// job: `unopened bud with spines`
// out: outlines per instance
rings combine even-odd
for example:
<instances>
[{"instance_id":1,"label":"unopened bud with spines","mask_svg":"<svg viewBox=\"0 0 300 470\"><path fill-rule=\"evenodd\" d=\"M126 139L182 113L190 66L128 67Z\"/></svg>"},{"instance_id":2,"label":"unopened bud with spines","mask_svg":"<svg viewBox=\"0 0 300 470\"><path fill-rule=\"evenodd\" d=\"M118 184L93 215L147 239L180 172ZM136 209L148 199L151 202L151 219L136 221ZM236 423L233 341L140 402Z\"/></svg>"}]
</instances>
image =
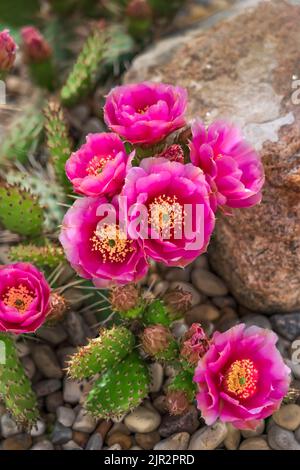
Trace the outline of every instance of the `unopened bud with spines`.
<instances>
[{"instance_id":1,"label":"unopened bud with spines","mask_svg":"<svg viewBox=\"0 0 300 470\"><path fill-rule=\"evenodd\" d=\"M120 314L124 318L128 319L132 319L136 318L140 316L144 308L141 301L140 291L136 285L132 284L128 284L123 286L113 287L110 292L110 301L112 310Z\"/></svg>"},{"instance_id":2,"label":"unopened bud with spines","mask_svg":"<svg viewBox=\"0 0 300 470\"><path fill-rule=\"evenodd\" d=\"M155 325L145 328L145 329L141 336L141 341L142 347L145 353L152 357L156 359L164 362L171 361L175 360L178 356L178 345L170 330L166 327L162 325Z\"/></svg>"},{"instance_id":3,"label":"unopened bud with spines","mask_svg":"<svg viewBox=\"0 0 300 470\"><path fill-rule=\"evenodd\" d=\"M191 292L179 288L176 290L170 290L164 295L163 300L170 315L173 320L180 318L191 308L192 304L192 296Z\"/></svg>"},{"instance_id":4,"label":"unopened bud with spines","mask_svg":"<svg viewBox=\"0 0 300 470\"><path fill-rule=\"evenodd\" d=\"M69 307L69 305L65 298L55 292L52 292L50 299L50 308L46 318L47 324L55 324L63 320L67 311Z\"/></svg>"},{"instance_id":5,"label":"unopened bud with spines","mask_svg":"<svg viewBox=\"0 0 300 470\"><path fill-rule=\"evenodd\" d=\"M168 387L166 398L166 403L168 411L172 415L180 415L185 413L188 409L190 405L193 401L195 397L196 391L196 387L193 381L193 373L184 370L180 370L175 376L172 380Z\"/></svg>"},{"instance_id":6,"label":"unopened bud with spines","mask_svg":"<svg viewBox=\"0 0 300 470\"><path fill-rule=\"evenodd\" d=\"M180 356L183 366L188 369L194 370L198 363L201 358L205 355L208 350L210 346L210 342L207 336L199 323L194 323L185 334L182 340L180 351Z\"/></svg>"},{"instance_id":7,"label":"unopened bud with spines","mask_svg":"<svg viewBox=\"0 0 300 470\"><path fill-rule=\"evenodd\" d=\"M16 43L10 35L8 29L4 29L0 34L0 80L5 78L7 72L12 68L15 61L17 48Z\"/></svg>"},{"instance_id":8,"label":"unopened bud with spines","mask_svg":"<svg viewBox=\"0 0 300 470\"><path fill-rule=\"evenodd\" d=\"M161 300L157 299L155 300L154 300L148 305L143 313L143 317L142 317L144 325L154 325L159 324L168 327L171 323L171 319L168 313L164 304Z\"/></svg>"}]
</instances>

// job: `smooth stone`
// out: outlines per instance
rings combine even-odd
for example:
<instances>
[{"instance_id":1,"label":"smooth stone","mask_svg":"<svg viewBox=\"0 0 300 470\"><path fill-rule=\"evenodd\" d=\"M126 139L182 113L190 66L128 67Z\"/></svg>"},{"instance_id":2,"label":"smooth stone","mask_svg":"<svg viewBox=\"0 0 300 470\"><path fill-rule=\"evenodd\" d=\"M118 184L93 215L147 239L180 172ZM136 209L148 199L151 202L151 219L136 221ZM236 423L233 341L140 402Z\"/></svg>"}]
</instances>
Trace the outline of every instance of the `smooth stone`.
<instances>
[{"instance_id":1,"label":"smooth stone","mask_svg":"<svg viewBox=\"0 0 300 470\"><path fill-rule=\"evenodd\" d=\"M56 410L57 416L57 420L63 425L67 427L72 427L73 424L75 419L75 413L73 410L73 409L65 407L66 406L61 406Z\"/></svg>"},{"instance_id":2,"label":"smooth stone","mask_svg":"<svg viewBox=\"0 0 300 470\"><path fill-rule=\"evenodd\" d=\"M236 307L237 305L235 300L233 297L229 296L220 296L218 297L212 297L211 300L213 304L217 307L221 309L225 307L237 308Z\"/></svg>"},{"instance_id":3,"label":"smooth stone","mask_svg":"<svg viewBox=\"0 0 300 470\"><path fill-rule=\"evenodd\" d=\"M110 435L107 440L107 443L109 447L113 446L115 444L119 444L122 448L124 450L129 450L132 445L132 440L130 436L121 432L115 432L111 434Z\"/></svg>"},{"instance_id":4,"label":"smooth stone","mask_svg":"<svg viewBox=\"0 0 300 470\"><path fill-rule=\"evenodd\" d=\"M153 295L156 297L160 297L164 295L166 293L169 288L169 282L165 281L158 281L153 288Z\"/></svg>"},{"instance_id":5,"label":"smooth stone","mask_svg":"<svg viewBox=\"0 0 300 470\"><path fill-rule=\"evenodd\" d=\"M19 358L22 358L26 356L30 355L30 348L28 344L23 341L17 341L16 343L16 347L17 353Z\"/></svg>"},{"instance_id":6,"label":"smooth stone","mask_svg":"<svg viewBox=\"0 0 300 470\"><path fill-rule=\"evenodd\" d=\"M33 437L38 437L44 434L46 430L46 423L43 421L39 419L34 427L31 429L30 434Z\"/></svg>"},{"instance_id":7,"label":"smooth stone","mask_svg":"<svg viewBox=\"0 0 300 470\"><path fill-rule=\"evenodd\" d=\"M51 435L51 440L54 445L59 444L64 444L71 440L72 438L72 431L71 429L64 426L60 423L56 422Z\"/></svg>"},{"instance_id":8,"label":"smooth stone","mask_svg":"<svg viewBox=\"0 0 300 470\"><path fill-rule=\"evenodd\" d=\"M210 426L205 426L196 432L191 438L188 450L214 450L223 442L227 435L227 428L225 424L218 421L214 425Z\"/></svg>"},{"instance_id":9,"label":"smooth stone","mask_svg":"<svg viewBox=\"0 0 300 470\"><path fill-rule=\"evenodd\" d=\"M61 391L56 391L58 392L51 393L50 395L46 396L46 407L49 413L56 413L57 408L62 405L63 405L64 399L63 401L63 396Z\"/></svg>"},{"instance_id":10,"label":"smooth stone","mask_svg":"<svg viewBox=\"0 0 300 470\"><path fill-rule=\"evenodd\" d=\"M36 367L34 362L31 358L30 356L25 356L25 357L21 359L22 364L26 375L30 380L33 378L36 372Z\"/></svg>"},{"instance_id":11,"label":"smooth stone","mask_svg":"<svg viewBox=\"0 0 300 470\"><path fill-rule=\"evenodd\" d=\"M207 256L204 254L202 255L201 255L197 258L196 259L193 263L193 267L196 268L200 268L209 270L209 265Z\"/></svg>"},{"instance_id":12,"label":"smooth stone","mask_svg":"<svg viewBox=\"0 0 300 470\"><path fill-rule=\"evenodd\" d=\"M170 282L176 281L180 281L189 282L190 276L190 271L191 271L188 267L183 269L178 267L173 267L175 268L169 268L165 276L165 279Z\"/></svg>"},{"instance_id":13,"label":"smooth stone","mask_svg":"<svg viewBox=\"0 0 300 470\"><path fill-rule=\"evenodd\" d=\"M105 439L107 434L111 428L112 426L112 422L109 420L105 420L101 422L99 422L101 423L97 426L96 431L97 432L102 436L103 442Z\"/></svg>"},{"instance_id":14,"label":"smooth stone","mask_svg":"<svg viewBox=\"0 0 300 470\"><path fill-rule=\"evenodd\" d=\"M135 445L136 446L132 446L129 450L137 451L138 450L144 450L140 447Z\"/></svg>"},{"instance_id":15,"label":"smooth stone","mask_svg":"<svg viewBox=\"0 0 300 470\"><path fill-rule=\"evenodd\" d=\"M164 374L164 370L161 364L159 363L151 363L149 367L150 374L151 380L149 391L150 393L154 393L159 392L162 386L163 382Z\"/></svg>"},{"instance_id":16,"label":"smooth stone","mask_svg":"<svg viewBox=\"0 0 300 470\"><path fill-rule=\"evenodd\" d=\"M116 450L122 450L122 446L121 448L120 444L117 443L108 448L106 449L109 450L113 451Z\"/></svg>"},{"instance_id":17,"label":"smooth stone","mask_svg":"<svg viewBox=\"0 0 300 470\"><path fill-rule=\"evenodd\" d=\"M23 433L10 437L9 437L3 441L2 445L2 449L5 450L28 450L32 445L32 440L31 436L25 433Z\"/></svg>"},{"instance_id":18,"label":"smooth stone","mask_svg":"<svg viewBox=\"0 0 300 470\"><path fill-rule=\"evenodd\" d=\"M238 450L259 450L257 451L266 450L271 450L271 449L268 444L266 438L262 437L252 437L245 439L241 444Z\"/></svg>"},{"instance_id":19,"label":"smooth stone","mask_svg":"<svg viewBox=\"0 0 300 470\"><path fill-rule=\"evenodd\" d=\"M38 369L43 375L45 377L49 379L58 379L62 378L63 372L53 351L48 345L41 345L33 348L32 355L34 361Z\"/></svg>"},{"instance_id":20,"label":"smooth stone","mask_svg":"<svg viewBox=\"0 0 300 470\"><path fill-rule=\"evenodd\" d=\"M153 449L155 445L159 442L160 442L160 434L156 431L152 431L154 432L143 434L145 433L136 433L135 436L136 443L143 449L145 450L149 450Z\"/></svg>"},{"instance_id":21,"label":"smooth stone","mask_svg":"<svg viewBox=\"0 0 300 470\"><path fill-rule=\"evenodd\" d=\"M101 434L97 433L96 433L91 436L86 445L85 450L101 450L103 446L103 440Z\"/></svg>"},{"instance_id":22,"label":"smooth stone","mask_svg":"<svg viewBox=\"0 0 300 470\"><path fill-rule=\"evenodd\" d=\"M63 450L71 450L69 451L78 450L83 450L75 441L71 440L66 443L62 445Z\"/></svg>"},{"instance_id":23,"label":"smooth stone","mask_svg":"<svg viewBox=\"0 0 300 470\"><path fill-rule=\"evenodd\" d=\"M90 118L85 124L82 130L82 135L87 135L91 133L100 133L104 131L104 127L101 123L100 119L96 118L92 117L94 118Z\"/></svg>"},{"instance_id":24,"label":"smooth stone","mask_svg":"<svg viewBox=\"0 0 300 470\"><path fill-rule=\"evenodd\" d=\"M275 450L300 450L300 443L297 442L292 431L287 430L282 428L275 423L268 431L268 443L271 448Z\"/></svg>"},{"instance_id":25,"label":"smooth stone","mask_svg":"<svg viewBox=\"0 0 300 470\"><path fill-rule=\"evenodd\" d=\"M300 334L300 313L289 313L287 314L279 314L273 315L270 319L273 329L282 336L288 340L292 341L297 338Z\"/></svg>"},{"instance_id":26,"label":"smooth stone","mask_svg":"<svg viewBox=\"0 0 300 470\"><path fill-rule=\"evenodd\" d=\"M168 438L164 439L158 443L154 446L154 450L158 451L169 450L187 450L190 439L190 435L188 433L184 432L180 432L168 437Z\"/></svg>"},{"instance_id":27,"label":"smooth stone","mask_svg":"<svg viewBox=\"0 0 300 470\"><path fill-rule=\"evenodd\" d=\"M236 428L229 423L226 424L227 430L227 435L225 439L224 440L224 445L227 450L237 450L239 446L241 438L241 434L240 430Z\"/></svg>"},{"instance_id":28,"label":"smooth stone","mask_svg":"<svg viewBox=\"0 0 300 470\"><path fill-rule=\"evenodd\" d=\"M59 361L60 365L62 369L66 369L71 356L77 352L77 347L65 346L58 349L57 348L56 354Z\"/></svg>"},{"instance_id":29,"label":"smooth stone","mask_svg":"<svg viewBox=\"0 0 300 470\"><path fill-rule=\"evenodd\" d=\"M69 379L66 378L64 381L63 392L63 397L65 402L72 404L77 404L80 400L82 393L81 389L81 385L79 382Z\"/></svg>"},{"instance_id":30,"label":"smooth stone","mask_svg":"<svg viewBox=\"0 0 300 470\"><path fill-rule=\"evenodd\" d=\"M270 321L267 317L262 315L250 314L251 315L247 315L242 318L243 322L244 323L248 326L252 326L252 325L260 327L266 329L272 329L272 326Z\"/></svg>"},{"instance_id":31,"label":"smooth stone","mask_svg":"<svg viewBox=\"0 0 300 470\"><path fill-rule=\"evenodd\" d=\"M8 438L17 434L21 432L19 427L12 417L7 413L1 416L0 424L0 427L1 433L4 438Z\"/></svg>"},{"instance_id":32,"label":"smooth stone","mask_svg":"<svg viewBox=\"0 0 300 470\"><path fill-rule=\"evenodd\" d=\"M298 442L300 443L300 425L299 427L295 432L294 434L297 441Z\"/></svg>"},{"instance_id":33,"label":"smooth stone","mask_svg":"<svg viewBox=\"0 0 300 470\"><path fill-rule=\"evenodd\" d=\"M52 443L48 440L43 440L33 445L30 450L42 451L47 450L54 450L54 447Z\"/></svg>"},{"instance_id":34,"label":"smooth stone","mask_svg":"<svg viewBox=\"0 0 300 470\"><path fill-rule=\"evenodd\" d=\"M264 433L265 427L265 422L264 420L260 420L259 424L257 425L255 429L251 430L253 429L242 430L241 433L244 438L257 437Z\"/></svg>"},{"instance_id":35,"label":"smooth stone","mask_svg":"<svg viewBox=\"0 0 300 470\"><path fill-rule=\"evenodd\" d=\"M107 433L107 437L108 437L112 434L116 432L120 432L124 434L129 435L131 434L131 432L123 422L118 422L120 423L114 423L110 429Z\"/></svg>"},{"instance_id":36,"label":"smooth stone","mask_svg":"<svg viewBox=\"0 0 300 470\"><path fill-rule=\"evenodd\" d=\"M155 431L159 426L161 421L161 417L157 411L149 409L143 406L140 406L132 412L126 416L124 422L128 429L133 432L145 433Z\"/></svg>"},{"instance_id":37,"label":"smooth stone","mask_svg":"<svg viewBox=\"0 0 300 470\"><path fill-rule=\"evenodd\" d=\"M79 314L72 311L68 313L64 322L64 325L68 334L69 341L71 345L76 346L81 346L87 344L87 328L88 328L83 319Z\"/></svg>"},{"instance_id":38,"label":"smooth stone","mask_svg":"<svg viewBox=\"0 0 300 470\"><path fill-rule=\"evenodd\" d=\"M43 380L34 385L34 388L37 395L37 397L43 397L51 394L57 391L61 388L61 381L57 379L50 379L46 380Z\"/></svg>"},{"instance_id":39,"label":"smooth stone","mask_svg":"<svg viewBox=\"0 0 300 470\"><path fill-rule=\"evenodd\" d=\"M50 343L54 346L58 345L66 340L68 336L62 325L58 324L59 325L49 326L43 326L37 330L36 335L44 340L49 342Z\"/></svg>"},{"instance_id":40,"label":"smooth stone","mask_svg":"<svg viewBox=\"0 0 300 470\"><path fill-rule=\"evenodd\" d=\"M163 437L168 437L173 434L180 432L186 432L190 434L194 433L200 425L198 414L198 412L195 406L190 406L188 411L182 415L176 416L172 416L168 414L163 417L162 422L158 430L159 434Z\"/></svg>"},{"instance_id":41,"label":"smooth stone","mask_svg":"<svg viewBox=\"0 0 300 470\"><path fill-rule=\"evenodd\" d=\"M181 339L188 330L189 329L187 324L185 322L183 318L182 320L178 320L173 322L171 326L171 330L176 339Z\"/></svg>"},{"instance_id":42,"label":"smooth stone","mask_svg":"<svg viewBox=\"0 0 300 470\"><path fill-rule=\"evenodd\" d=\"M170 286L170 290L174 290L181 289L184 291L190 292L192 296L191 301L191 305L193 306L197 305L203 301L204 300L204 296L193 287L193 285L186 282L180 281L175 281L177 282L172 282Z\"/></svg>"},{"instance_id":43,"label":"smooth stone","mask_svg":"<svg viewBox=\"0 0 300 470\"><path fill-rule=\"evenodd\" d=\"M72 436L72 440L75 441L78 446L82 448L85 448L90 437L91 436L87 433L82 432L78 431L73 431Z\"/></svg>"},{"instance_id":44,"label":"smooth stone","mask_svg":"<svg viewBox=\"0 0 300 470\"><path fill-rule=\"evenodd\" d=\"M73 430L87 433L91 433L95 430L97 423L97 421L83 409L80 409L80 410L77 416L73 425Z\"/></svg>"},{"instance_id":45,"label":"smooth stone","mask_svg":"<svg viewBox=\"0 0 300 470\"><path fill-rule=\"evenodd\" d=\"M204 320L211 322L218 320L220 316L220 312L216 307L211 304L201 304L194 307L185 314L185 320L188 325L190 325L193 323L200 323Z\"/></svg>"},{"instance_id":46,"label":"smooth stone","mask_svg":"<svg viewBox=\"0 0 300 470\"><path fill-rule=\"evenodd\" d=\"M153 406L158 410L160 414L164 414L167 412L167 408L166 399L165 395L161 395L159 396L153 400Z\"/></svg>"},{"instance_id":47,"label":"smooth stone","mask_svg":"<svg viewBox=\"0 0 300 470\"><path fill-rule=\"evenodd\" d=\"M224 282L221 279L211 272L204 269L198 268L192 271L191 277L193 284L201 293L210 297L220 296L224 296L228 293L228 289Z\"/></svg>"},{"instance_id":48,"label":"smooth stone","mask_svg":"<svg viewBox=\"0 0 300 470\"><path fill-rule=\"evenodd\" d=\"M287 404L289 405L284 405L277 411L273 415L273 419L277 425L281 427L290 431L295 431L300 425L300 406L295 404Z\"/></svg>"}]
</instances>

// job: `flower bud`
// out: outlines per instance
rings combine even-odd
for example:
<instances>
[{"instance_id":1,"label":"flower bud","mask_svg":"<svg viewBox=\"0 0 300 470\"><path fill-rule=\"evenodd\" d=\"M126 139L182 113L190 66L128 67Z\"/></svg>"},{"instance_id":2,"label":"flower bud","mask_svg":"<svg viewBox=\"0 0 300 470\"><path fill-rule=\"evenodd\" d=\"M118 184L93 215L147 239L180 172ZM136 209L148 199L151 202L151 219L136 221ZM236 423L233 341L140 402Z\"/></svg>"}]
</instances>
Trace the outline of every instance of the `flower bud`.
<instances>
[{"instance_id":1,"label":"flower bud","mask_svg":"<svg viewBox=\"0 0 300 470\"><path fill-rule=\"evenodd\" d=\"M113 287L110 292L110 300L111 306L113 310L119 313L123 316L129 318L133 318L138 317L142 310L141 305L140 292L138 288L135 284L128 284L128 285Z\"/></svg>"},{"instance_id":2,"label":"flower bud","mask_svg":"<svg viewBox=\"0 0 300 470\"><path fill-rule=\"evenodd\" d=\"M63 319L66 312L68 308L68 304L65 298L62 296L58 294L53 292L51 295L50 300L50 309L48 313L46 318L48 323L55 323Z\"/></svg>"},{"instance_id":3,"label":"flower bud","mask_svg":"<svg viewBox=\"0 0 300 470\"><path fill-rule=\"evenodd\" d=\"M166 404L169 414L174 416L179 415L181 415L187 412L190 405L190 403L186 393L182 390L172 390L167 393L166 398Z\"/></svg>"},{"instance_id":4,"label":"flower bud","mask_svg":"<svg viewBox=\"0 0 300 470\"><path fill-rule=\"evenodd\" d=\"M9 30L5 29L0 34L0 72L5 72L9 71L12 67L14 63L16 56L17 47L15 42L9 33Z\"/></svg>"},{"instance_id":5,"label":"flower bud","mask_svg":"<svg viewBox=\"0 0 300 470\"><path fill-rule=\"evenodd\" d=\"M195 367L198 363L200 358L203 357L208 350L210 345L209 340L204 331L201 327L200 324L194 323L187 332L184 336L180 353L181 358L190 366Z\"/></svg>"},{"instance_id":6,"label":"flower bud","mask_svg":"<svg viewBox=\"0 0 300 470\"><path fill-rule=\"evenodd\" d=\"M52 50L49 44L40 32L35 28L31 26L27 26L22 28L21 33L23 43L23 47L27 61L30 62L42 62L48 59L52 56Z\"/></svg>"},{"instance_id":7,"label":"flower bud","mask_svg":"<svg viewBox=\"0 0 300 470\"><path fill-rule=\"evenodd\" d=\"M131 0L128 4L126 11L126 15L132 18L145 19L151 18L152 12L151 8L147 0Z\"/></svg>"},{"instance_id":8,"label":"flower bud","mask_svg":"<svg viewBox=\"0 0 300 470\"><path fill-rule=\"evenodd\" d=\"M167 159L170 161L178 162L184 164L184 154L183 150L181 146L177 144L174 144L166 148L162 153L161 152L158 156L158 157L162 157Z\"/></svg>"},{"instance_id":9,"label":"flower bud","mask_svg":"<svg viewBox=\"0 0 300 470\"><path fill-rule=\"evenodd\" d=\"M176 357L178 349L177 344L169 329L162 325L157 324L146 328L141 336L141 340L142 346L145 352L156 359L166 361L174 359Z\"/></svg>"},{"instance_id":10,"label":"flower bud","mask_svg":"<svg viewBox=\"0 0 300 470\"><path fill-rule=\"evenodd\" d=\"M180 288L176 290L170 290L164 295L163 300L166 306L168 311L172 316L175 319L182 316L187 311L191 308L192 304L192 296L191 292L184 290Z\"/></svg>"}]
</instances>

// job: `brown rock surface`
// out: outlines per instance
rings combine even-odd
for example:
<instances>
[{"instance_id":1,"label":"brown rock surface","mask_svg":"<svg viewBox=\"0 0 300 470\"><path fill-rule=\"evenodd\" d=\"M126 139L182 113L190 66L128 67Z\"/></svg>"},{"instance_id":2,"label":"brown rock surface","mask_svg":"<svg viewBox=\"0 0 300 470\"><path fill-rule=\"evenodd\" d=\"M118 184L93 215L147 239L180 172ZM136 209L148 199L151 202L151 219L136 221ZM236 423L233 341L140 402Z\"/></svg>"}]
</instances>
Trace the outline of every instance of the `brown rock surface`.
<instances>
[{"instance_id":1,"label":"brown rock surface","mask_svg":"<svg viewBox=\"0 0 300 470\"><path fill-rule=\"evenodd\" d=\"M147 79L168 82L187 87L189 94L189 118L198 115L208 123L220 117L232 120L241 126L247 138L260 151L266 172L266 181L262 203L254 208L235 211L234 216L226 218L219 214L213 245L210 249L210 259L215 269L224 279L232 292L242 304L253 310L268 312L284 312L300 309L300 104L292 101L293 82L300 79L300 2L293 0L275 0L259 3L253 0L242 4L253 4L254 8L234 15L225 21L219 21L213 26L209 23L182 36L168 39L135 60L126 77L127 82Z\"/></svg>"}]
</instances>

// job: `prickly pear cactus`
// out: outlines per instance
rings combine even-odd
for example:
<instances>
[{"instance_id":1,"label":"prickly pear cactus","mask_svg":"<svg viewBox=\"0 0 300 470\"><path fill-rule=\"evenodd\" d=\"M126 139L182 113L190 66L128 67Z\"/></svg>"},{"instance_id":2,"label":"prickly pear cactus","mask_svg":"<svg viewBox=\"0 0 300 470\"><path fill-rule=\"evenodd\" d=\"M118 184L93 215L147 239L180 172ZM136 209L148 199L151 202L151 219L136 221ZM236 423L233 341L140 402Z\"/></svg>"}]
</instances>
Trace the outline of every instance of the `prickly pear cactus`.
<instances>
[{"instance_id":1,"label":"prickly pear cactus","mask_svg":"<svg viewBox=\"0 0 300 470\"><path fill-rule=\"evenodd\" d=\"M196 394L196 385L193 381L193 373L190 372L185 370L180 369L168 386L168 391L181 391L185 393L189 401L193 400Z\"/></svg>"},{"instance_id":2,"label":"prickly pear cactus","mask_svg":"<svg viewBox=\"0 0 300 470\"><path fill-rule=\"evenodd\" d=\"M68 366L68 373L71 378L76 379L88 378L97 373L101 373L113 367L116 363L120 362L123 358L131 352L135 343L135 339L132 333L125 327L120 326L107 330L102 330L98 338L90 340L88 344L80 349L77 353L72 356Z\"/></svg>"},{"instance_id":3,"label":"prickly pear cactus","mask_svg":"<svg viewBox=\"0 0 300 470\"><path fill-rule=\"evenodd\" d=\"M43 210L36 197L32 195L29 191L23 189L17 185L12 185L0 184L0 203L1 207L0 216L0 220L6 229L18 234L30 237L39 236L42 232L44 219L43 214Z\"/></svg>"},{"instance_id":4,"label":"prickly pear cactus","mask_svg":"<svg viewBox=\"0 0 300 470\"><path fill-rule=\"evenodd\" d=\"M65 261L64 253L62 248L58 246L53 244L48 243L44 246L36 246L31 244L25 245L17 245L12 247L9 253L9 256L11 260L16 262L19 261L29 262L34 264L38 267L45 268L55 268L61 263Z\"/></svg>"},{"instance_id":5,"label":"prickly pear cactus","mask_svg":"<svg viewBox=\"0 0 300 470\"><path fill-rule=\"evenodd\" d=\"M119 417L138 406L148 394L150 381L148 367L135 350L129 355L125 357L122 361L111 368L96 381L87 398L86 405L86 409L94 416L98 418L108 419L114 417Z\"/></svg>"},{"instance_id":6,"label":"prickly pear cactus","mask_svg":"<svg viewBox=\"0 0 300 470\"><path fill-rule=\"evenodd\" d=\"M25 427L30 429L35 425L39 415L37 405L37 400L35 395L32 390L30 382L25 373L22 365L17 355L15 344L12 338L6 334L0 333L0 342L4 351L4 361L0 361L0 396L8 410L10 411L16 422Z\"/></svg>"},{"instance_id":7,"label":"prickly pear cactus","mask_svg":"<svg viewBox=\"0 0 300 470\"><path fill-rule=\"evenodd\" d=\"M145 325L151 325L160 324L164 326L168 326L171 324L171 320L163 303L158 299L156 299L147 307L143 314L143 321Z\"/></svg>"}]
</instances>

